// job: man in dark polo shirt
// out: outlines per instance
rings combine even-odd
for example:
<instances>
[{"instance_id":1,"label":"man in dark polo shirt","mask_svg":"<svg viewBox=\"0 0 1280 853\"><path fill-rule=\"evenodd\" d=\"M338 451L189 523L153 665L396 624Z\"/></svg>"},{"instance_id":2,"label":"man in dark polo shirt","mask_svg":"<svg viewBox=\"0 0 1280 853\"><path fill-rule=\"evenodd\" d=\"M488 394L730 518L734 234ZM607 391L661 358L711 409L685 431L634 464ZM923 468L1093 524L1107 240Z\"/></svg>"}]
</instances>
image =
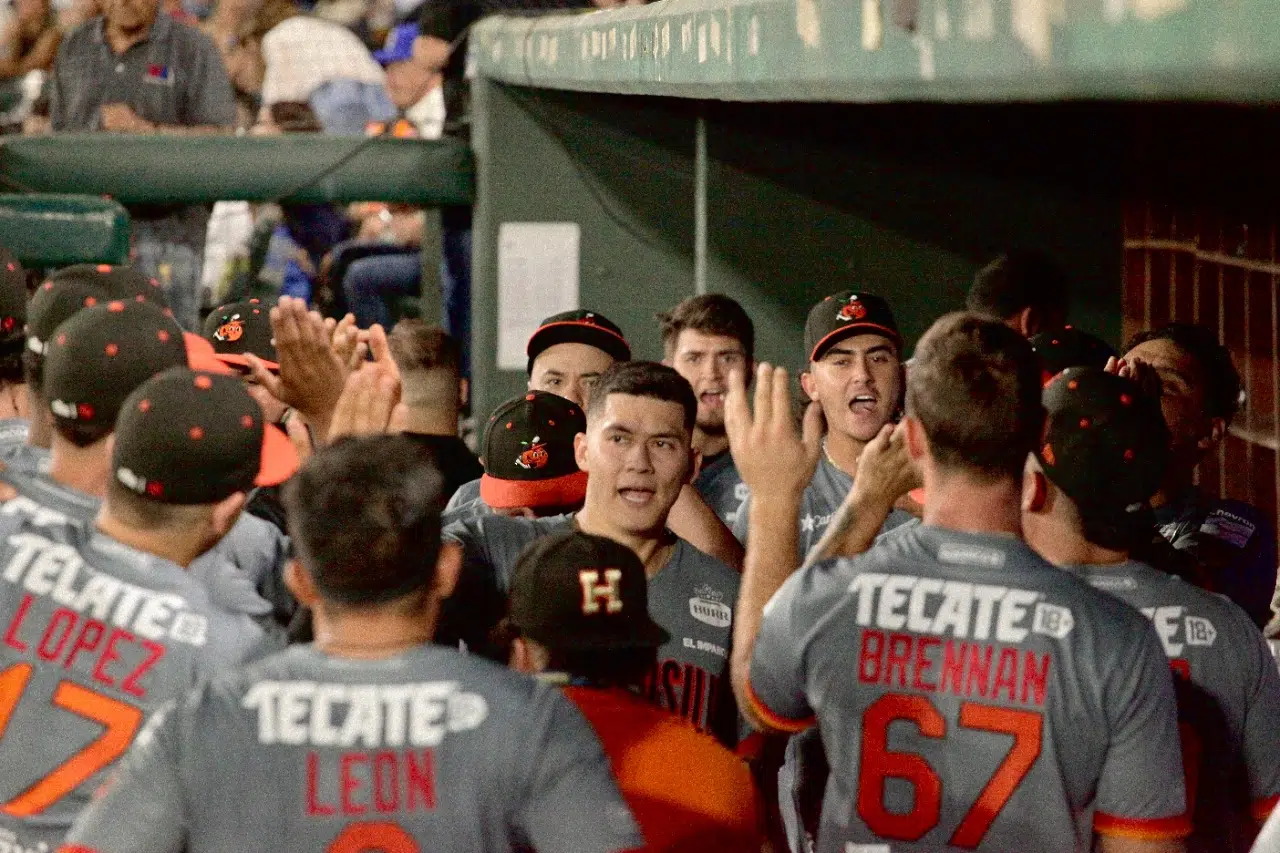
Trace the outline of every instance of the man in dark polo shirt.
<instances>
[{"instance_id":1,"label":"man in dark polo shirt","mask_svg":"<svg viewBox=\"0 0 1280 853\"><path fill-rule=\"evenodd\" d=\"M214 42L200 32L159 13L160 0L104 0L104 15L87 22L64 38L52 71L51 118L54 131L109 131L134 133L215 132L233 125L236 113L231 86ZM208 214L207 206L164 206L131 206L136 265L162 283L176 319L188 330L199 329L200 276Z\"/></svg>"}]
</instances>

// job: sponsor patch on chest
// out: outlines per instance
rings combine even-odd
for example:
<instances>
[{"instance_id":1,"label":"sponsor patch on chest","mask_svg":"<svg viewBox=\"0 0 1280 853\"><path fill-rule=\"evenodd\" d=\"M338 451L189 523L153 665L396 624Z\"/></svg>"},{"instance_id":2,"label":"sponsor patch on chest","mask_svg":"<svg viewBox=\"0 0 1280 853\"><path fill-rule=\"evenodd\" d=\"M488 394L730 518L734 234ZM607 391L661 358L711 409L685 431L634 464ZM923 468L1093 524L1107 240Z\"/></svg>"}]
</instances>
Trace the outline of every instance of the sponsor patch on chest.
<instances>
[{"instance_id":1,"label":"sponsor patch on chest","mask_svg":"<svg viewBox=\"0 0 1280 853\"><path fill-rule=\"evenodd\" d=\"M689 599L689 605L690 615L695 619L705 624L718 628L724 628L729 627L732 621L732 611L729 605L725 603L723 593L705 584L694 590L695 596Z\"/></svg>"}]
</instances>

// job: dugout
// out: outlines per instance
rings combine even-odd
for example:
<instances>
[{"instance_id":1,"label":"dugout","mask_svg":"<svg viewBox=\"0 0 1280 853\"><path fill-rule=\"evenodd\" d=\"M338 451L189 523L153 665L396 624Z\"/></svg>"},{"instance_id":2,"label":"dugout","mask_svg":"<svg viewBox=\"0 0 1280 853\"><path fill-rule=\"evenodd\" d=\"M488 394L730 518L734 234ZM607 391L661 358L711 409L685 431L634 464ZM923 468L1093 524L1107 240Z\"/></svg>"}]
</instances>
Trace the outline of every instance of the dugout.
<instances>
[{"instance_id":1,"label":"dugout","mask_svg":"<svg viewBox=\"0 0 1280 853\"><path fill-rule=\"evenodd\" d=\"M1216 324L1245 375L1249 403L1218 458L1201 467L1209 487L1276 513L1278 392L1275 215L1277 119L1271 105L1280 97L1280 12L1270 0L863 0L665 0L644 7L578 14L486 18L472 32L477 173L473 299L477 321L474 332L477 409L483 412L523 387L523 366L511 352L521 332L574 290L557 277L577 274L576 302L603 311L624 328L641 358L661 355L653 314L696 292L724 292L740 300L757 321L757 356L798 368L804 315L816 298L844 287L862 287L888 296L910 341L939 313L958 306L975 269L1004 247L1042 249L1060 260L1076 286L1074 321L1116 343L1135 329L1174 318Z\"/></svg>"}]
</instances>

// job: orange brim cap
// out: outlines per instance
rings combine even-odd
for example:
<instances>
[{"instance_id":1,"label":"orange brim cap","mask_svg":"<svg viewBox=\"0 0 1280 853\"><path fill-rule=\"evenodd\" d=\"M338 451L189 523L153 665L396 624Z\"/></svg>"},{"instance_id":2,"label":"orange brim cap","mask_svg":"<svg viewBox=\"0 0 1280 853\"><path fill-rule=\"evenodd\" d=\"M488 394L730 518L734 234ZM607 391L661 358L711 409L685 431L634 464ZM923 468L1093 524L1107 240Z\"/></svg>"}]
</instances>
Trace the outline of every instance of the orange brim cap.
<instances>
[{"instance_id":1,"label":"orange brim cap","mask_svg":"<svg viewBox=\"0 0 1280 853\"><path fill-rule=\"evenodd\" d=\"M214 357L226 364L246 370L250 369L250 364L247 358L243 354L223 353L215 353ZM263 359L258 359L267 369L279 373L279 363Z\"/></svg>"},{"instance_id":2,"label":"orange brim cap","mask_svg":"<svg viewBox=\"0 0 1280 853\"><path fill-rule=\"evenodd\" d=\"M542 480L502 480L485 473L480 479L480 496L484 502L493 509L524 507L534 508L539 507L573 506L582 503L585 499L588 474L582 470L574 473Z\"/></svg>"},{"instance_id":3,"label":"orange brim cap","mask_svg":"<svg viewBox=\"0 0 1280 853\"><path fill-rule=\"evenodd\" d=\"M255 479L255 486L276 486L286 481L300 468L300 461L297 451L289 437L278 427L273 424L267 424L264 428L259 471Z\"/></svg>"}]
</instances>

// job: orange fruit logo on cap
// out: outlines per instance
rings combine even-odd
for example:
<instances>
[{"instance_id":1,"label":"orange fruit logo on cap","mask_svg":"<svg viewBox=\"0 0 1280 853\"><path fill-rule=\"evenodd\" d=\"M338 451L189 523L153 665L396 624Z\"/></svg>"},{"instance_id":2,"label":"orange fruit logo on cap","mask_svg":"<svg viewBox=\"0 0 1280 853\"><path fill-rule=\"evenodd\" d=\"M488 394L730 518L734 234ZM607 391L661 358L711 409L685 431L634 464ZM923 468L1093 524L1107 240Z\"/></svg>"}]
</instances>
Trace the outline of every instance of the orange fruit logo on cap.
<instances>
[{"instance_id":1,"label":"orange fruit logo on cap","mask_svg":"<svg viewBox=\"0 0 1280 853\"><path fill-rule=\"evenodd\" d=\"M240 314L235 314L215 330L214 335L215 340L222 342L234 342L239 340L243 335L243 324Z\"/></svg>"},{"instance_id":2,"label":"orange fruit logo on cap","mask_svg":"<svg viewBox=\"0 0 1280 853\"><path fill-rule=\"evenodd\" d=\"M518 466L528 470L540 469L546 466L549 461L549 454L544 443L540 443L539 437L535 436L531 442L531 446L520 454L515 461Z\"/></svg>"},{"instance_id":3,"label":"orange fruit logo on cap","mask_svg":"<svg viewBox=\"0 0 1280 853\"><path fill-rule=\"evenodd\" d=\"M838 314L838 318L845 321L858 320L865 318L867 311L864 305L859 302L857 296L853 295L846 304L842 306Z\"/></svg>"}]
</instances>

